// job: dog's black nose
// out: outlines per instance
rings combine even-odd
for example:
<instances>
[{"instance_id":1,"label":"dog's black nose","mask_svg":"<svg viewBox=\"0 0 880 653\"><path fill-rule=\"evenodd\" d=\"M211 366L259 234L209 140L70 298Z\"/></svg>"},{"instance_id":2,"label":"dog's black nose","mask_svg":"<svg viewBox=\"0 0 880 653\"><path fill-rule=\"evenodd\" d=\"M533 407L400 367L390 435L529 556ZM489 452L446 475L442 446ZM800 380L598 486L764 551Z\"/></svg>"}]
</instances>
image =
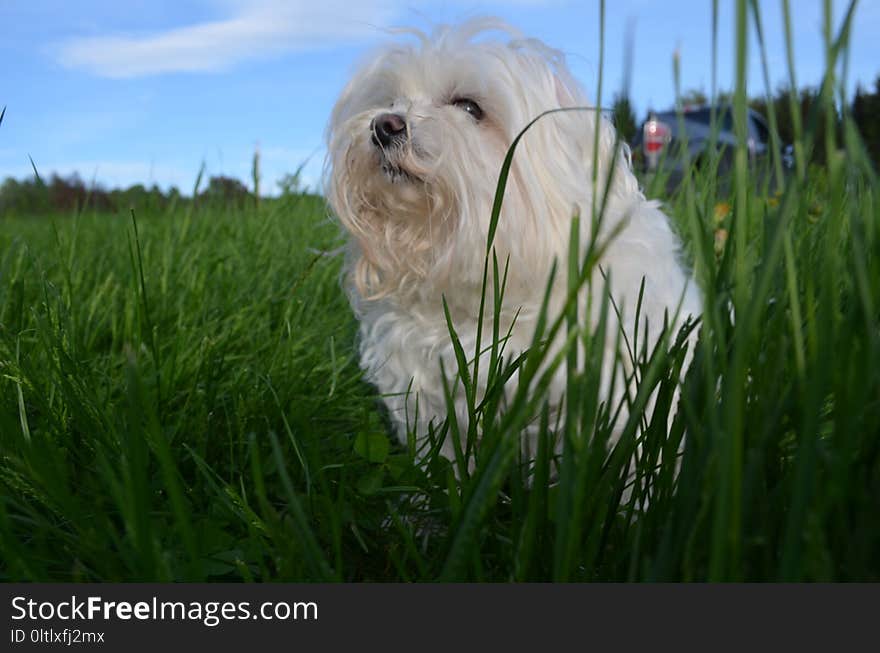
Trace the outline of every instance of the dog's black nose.
<instances>
[{"instance_id":1,"label":"dog's black nose","mask_svg":"<svg viewBox=\"0 0 880 653\"><path fill-rule=\"evenodd\" d=\"M371 124L372 138L372 143L378 147L389 147L393 142L404 140L406 131L406 123L403 117L397 114L391 113L384 113L375 117Z\"/></svg>"}]
</instances>

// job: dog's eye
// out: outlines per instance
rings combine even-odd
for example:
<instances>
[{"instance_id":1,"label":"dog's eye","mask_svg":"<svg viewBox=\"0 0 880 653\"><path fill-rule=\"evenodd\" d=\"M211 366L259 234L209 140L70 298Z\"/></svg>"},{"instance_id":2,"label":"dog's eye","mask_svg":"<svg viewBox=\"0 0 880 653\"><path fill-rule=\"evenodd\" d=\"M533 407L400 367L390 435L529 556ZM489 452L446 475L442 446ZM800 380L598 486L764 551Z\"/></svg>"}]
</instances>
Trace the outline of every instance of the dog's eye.
<instances>
[{"instance_id":1,"label":"dog's eye","mask_svg":"<svg viewBox=\"0 0 880 653\"><path fill-rule=\"evenodd\" d=\"M464 110L472 116L478 121L482 120L483 116L483 111L477 103L470 99L466 98L459 98L452 101L452 104L458 108Z\"/></svg>"}]
</instances>

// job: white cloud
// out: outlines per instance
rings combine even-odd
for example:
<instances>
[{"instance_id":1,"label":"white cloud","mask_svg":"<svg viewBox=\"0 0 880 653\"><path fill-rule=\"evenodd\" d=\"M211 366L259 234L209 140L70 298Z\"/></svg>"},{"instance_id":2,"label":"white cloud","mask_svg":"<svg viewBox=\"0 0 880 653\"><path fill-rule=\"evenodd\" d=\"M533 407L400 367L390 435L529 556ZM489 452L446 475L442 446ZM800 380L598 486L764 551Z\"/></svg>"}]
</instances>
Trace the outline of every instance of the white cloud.
<instances>
[{"instance_id":1,"label":"white cloud","mask_svg":"<svg viewBox=\"0 0 880 653\"><path fill-rule=\"evenodd\" d=\"M103 77L128 78L174 72L205 72L222 70L242 61L294 51L314 50L383 36L382 29L423 14L417 6L445 4L430 0L211 0L211 4L226 17L150 34L125 34L74 38L61 43L56 51L58 61L64 66L83 70ZM453 0L452 6L459 4L469 9L491 13L511 4L522 7L553 6L565 0L507 0L503 2L487 2L479 10L473 3Z\"/></svg>"},{"instance_id":2,"label":"white cloud","mask_svg":"<svg viewBox=\"0 0 880 653\"><path fill-rule=\"evenodd\" d=\"M370 0L366 2L348 2L336 0L258 0L249 2L238 1L221 3L231 14L228 18L200 23L147 35L123 35L76 38L60 44L57 57L60 63L68 67L82 69L97 75L114 78L125 78L173 72L197 72L221 70L241 61L285 52L320 48L377 35L377 28L388 24L395 13L396 4L390 0Z\"/></svg>"}]
</instances>

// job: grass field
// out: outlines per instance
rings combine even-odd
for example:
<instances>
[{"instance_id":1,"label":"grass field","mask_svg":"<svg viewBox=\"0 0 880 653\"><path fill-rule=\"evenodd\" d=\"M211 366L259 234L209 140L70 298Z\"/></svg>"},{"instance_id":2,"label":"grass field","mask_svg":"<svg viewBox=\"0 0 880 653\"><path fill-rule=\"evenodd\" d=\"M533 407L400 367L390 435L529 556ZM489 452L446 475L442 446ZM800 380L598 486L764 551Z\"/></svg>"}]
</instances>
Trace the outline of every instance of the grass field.
<instances>
[{"instance_id":1,"label":"grass field","mask_svg":"<svg viewBox=\"0 0 880 653\"><path fill-rule=\"evenodd\" d=\"M421 462L392 440L374 390L361 380L356 357L356 325L339 283L341 238L319 196L290 196L241 211L209 204L155 213L0 217L0 578L7 580L345 580L880 580L880 186L846 115L842 136L821 166L807 166L814 124L800 127L796 164L772 195L755 183L742 144L730 184L719 184L710 162L667 199L706 298L701 334L675 419L665 419L684 349L654 356L633 344L640 367L631 423L617 448L607 451L609 409L598 401L596 370L568 371L572 401L561 461L549 461L553 432L542 403L541 342L523 359L496 363L495 380L517 368L525 385L514 411L500 413L492 391L473 410L483 440L474 469L431 455ZM516 434L534 419L544 434L534 465L519 458ZM573 261L560 265L572 284L583 283L592 263ZM588 346L595 333L580 333L565 314L554 323ZM656 389L660 398L653 421L641 421L645 398ZM838 89L829 77L823 96L830 103ZM686 432L679 474L673 455ZM627 467L638 442L641 452L635 472ZM636 501L649 492L650 504L638 511ZM486 313L492 312L494 290L490 281ZM739 93L735 107L744 114L745 94ZM623 493L635 475L635 491Z\"/></svg>"}]
</instances>

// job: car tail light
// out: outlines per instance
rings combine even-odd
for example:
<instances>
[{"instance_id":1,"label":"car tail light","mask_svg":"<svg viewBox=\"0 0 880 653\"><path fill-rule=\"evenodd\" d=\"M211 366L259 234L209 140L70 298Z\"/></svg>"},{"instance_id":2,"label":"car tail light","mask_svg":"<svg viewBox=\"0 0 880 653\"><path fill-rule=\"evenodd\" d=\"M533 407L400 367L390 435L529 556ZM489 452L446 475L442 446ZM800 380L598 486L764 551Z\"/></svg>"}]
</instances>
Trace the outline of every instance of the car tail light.
<instances>
[{"instance_id":1,"label":"car tail light","mask_svg":"<svg viewBox=\"0 0 880 653\"><path fill-rule=\"evenodd\" d=\"M667 124L655 119L651 119L645 123L643 136L644 150L646 154L658 154L669 141L671 133L670 127Z\"/></svg>"}]
</instances>

